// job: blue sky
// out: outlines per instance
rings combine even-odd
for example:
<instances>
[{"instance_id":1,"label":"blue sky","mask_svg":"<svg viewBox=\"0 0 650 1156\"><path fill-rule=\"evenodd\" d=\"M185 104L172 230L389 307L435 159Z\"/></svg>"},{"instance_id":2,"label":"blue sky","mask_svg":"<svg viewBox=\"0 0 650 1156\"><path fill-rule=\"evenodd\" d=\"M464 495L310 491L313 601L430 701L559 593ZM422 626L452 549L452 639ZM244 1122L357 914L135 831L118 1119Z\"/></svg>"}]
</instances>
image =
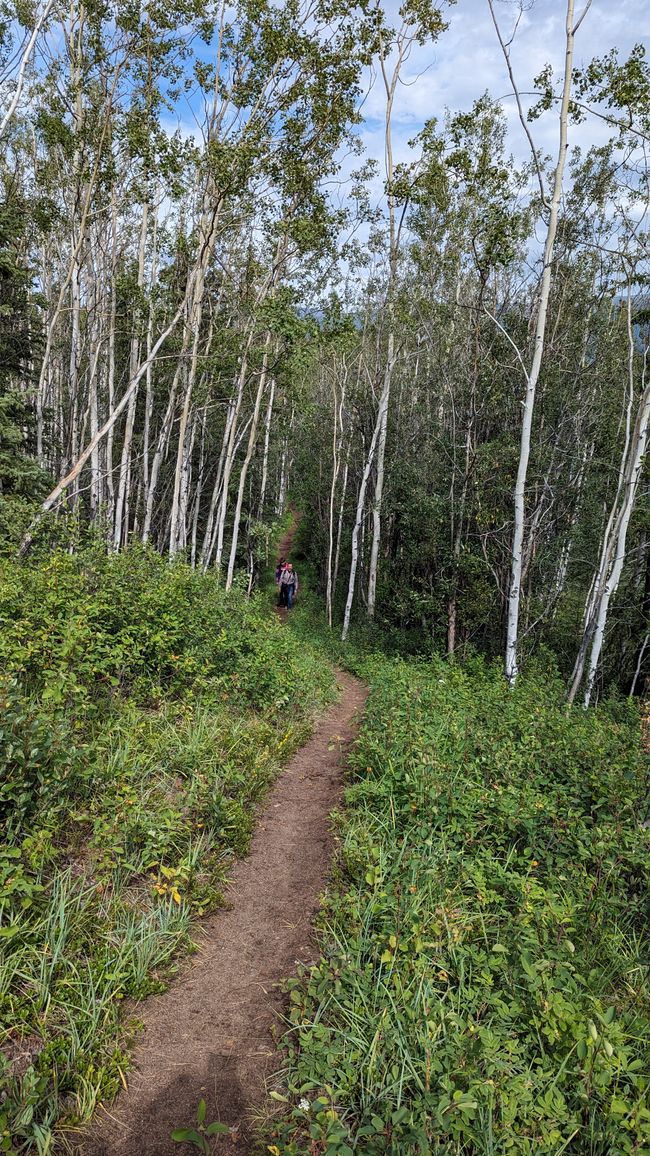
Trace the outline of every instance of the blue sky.
<instances>
[{"instance_id":1,"label":"blue sky","mask_svg":"<svg viewBox=\"0 0 650 1156\"><path fill-rule=\"evenodd\" d=\"M486 89L496 99L502 98L510 130L510 147L517 158L528 158L528 147L518 119L507 73L490 16L487 0L460 0L447 10L449 27L436 44L416 47L404 71L404 83L400 89L394 115L394 143L398 161L409 159L408 143L431 115L442 119L445 110L467 110ZM560 71L563 65L565 0L528 0L510 53L520 90L530 91L533 79L547 62ZM625 57L634 44L650 37L650 8L645 0L595 0L575 38L575 63L578 67L616 46ZM370 155L383 159L384 92L376 83L365 101L363 138ZM536 145L554 156L557 151L557 119L551 114L532 125ZM601 122L591 119L571 130L571 142L585 148L606 138L607 132ZM519 6L509 0L496 0L495 6L505 37L509 37ZM386 3L388 14L396 18L398 3ZM581 0L576 0L576 13L583 11Z\"/></svg>"},{"instance_id":2,"label":"blue sky","mask_svg":"<svg viewBox=\"0 0 650 1156\"><path fill-rule=\"evenodd\" d=\"M414 47L404 68L393 114L393 143L396 162L412 160L415 155L408 145L431 116L442 122L446 111L467 110L485 91L502 102L509 129L508 148L520 162L530 159L529 147L520 124L505 65L486 0L459 0L444 9L448 27L437 42ZM533 79L549 62L560 75L564 61L564 27L567 0L526 0L510 53L519 89L524 93L531 91ZM638 41L647 43L650 33L650 7L647 0L594 0L576 36L574 63L578 68L615 47L623 60ZM384 132L385 94L382 82L368 74L362 111L364 120L360 130L366 156L378 161L378 172L371 186L371 199L376 205L384 202ZM530 126L537 149L556 159L558 139L557 113L550 111ZM609 131L603 122L589 116L582 124L571 126L569 144L585 150L608 139ZM518 0L493 0L505 40L509 38L520 10ZM169 116L168 129L178 127L185 136L201 135L188 103L180 102L176 118ZM360 157L342 157L340 199L347 200L346 177L360 165ZM383 0L389 24L399 24L398 10L401 0ZM583 12L584 0L575 0L577 17Z\"/></svg>"}]
</instances>

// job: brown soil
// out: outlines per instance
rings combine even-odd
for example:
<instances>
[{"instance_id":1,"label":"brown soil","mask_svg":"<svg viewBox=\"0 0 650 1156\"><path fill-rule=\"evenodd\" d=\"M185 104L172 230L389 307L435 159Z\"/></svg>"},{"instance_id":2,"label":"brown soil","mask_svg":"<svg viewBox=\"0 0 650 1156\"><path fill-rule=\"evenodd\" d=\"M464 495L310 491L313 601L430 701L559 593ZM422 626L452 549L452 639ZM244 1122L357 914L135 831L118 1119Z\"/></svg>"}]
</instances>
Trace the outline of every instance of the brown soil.
<instances>
[{"instance_id":1,"label":"brown soil","mask_svg":"<svg viewBox=\"0 0 650 1156\"><path fill-rule=\"evenodd\" d=\"M344 756L356 732L356 720L366 701L366 688L351 676L338 671L341 699L322 719L313 736L278 779L258 824L249 858L235 866L228 891L229 909L205 920L199 953L164 995L148 1000L140 1011L146 1030L135 1054L135 1069L128 1089L75 1149L82 1156L184 1156L196 1149L170 1140L171 1129L193 1126L199 1099L207 1101L206 1121L219 1120L231 1126L232 1134L217 1140L214 1151L247 1156L252 1148L250 1110L264 1105L266 1080L279 1065L271 1031L280 1021L285 1002L279 985L302 963L313 959L312 922L328 873L332 849L329 813L340 797Z\"/></svg>"}]
</instances>

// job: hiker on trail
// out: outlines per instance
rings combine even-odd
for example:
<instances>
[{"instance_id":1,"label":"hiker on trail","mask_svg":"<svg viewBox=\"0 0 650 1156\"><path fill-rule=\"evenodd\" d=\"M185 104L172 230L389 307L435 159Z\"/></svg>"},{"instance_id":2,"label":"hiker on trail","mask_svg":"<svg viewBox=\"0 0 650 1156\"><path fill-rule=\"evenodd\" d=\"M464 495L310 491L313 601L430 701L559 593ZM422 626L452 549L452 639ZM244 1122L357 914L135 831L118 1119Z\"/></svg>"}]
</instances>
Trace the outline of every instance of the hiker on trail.
<instances>
[{"instance_id":1,"label":"hiker on trail","mask_svg":"<svg viewBox=\"0 0 650 1156\"><path fill-rule=\"evenodd\" d=\"M286 565L286 559L283 557L281 557L278 562L276 566L275 575L275 582L278 587L280 584L280 580L282 572Z\"/></svg>"},{"instance_id":2,"label":"hiker on trail","mask_svg":"<svg viewBox=\"0 0 650 1156\"><path fill-rule=\"evenodd\" d=\"M293 600L298 588L298 579L297 572L294 570L291 562L287 562L280 576L280 588L281 604L285 606L289 610L292 608Z\"/></svg>"}]
</instances>

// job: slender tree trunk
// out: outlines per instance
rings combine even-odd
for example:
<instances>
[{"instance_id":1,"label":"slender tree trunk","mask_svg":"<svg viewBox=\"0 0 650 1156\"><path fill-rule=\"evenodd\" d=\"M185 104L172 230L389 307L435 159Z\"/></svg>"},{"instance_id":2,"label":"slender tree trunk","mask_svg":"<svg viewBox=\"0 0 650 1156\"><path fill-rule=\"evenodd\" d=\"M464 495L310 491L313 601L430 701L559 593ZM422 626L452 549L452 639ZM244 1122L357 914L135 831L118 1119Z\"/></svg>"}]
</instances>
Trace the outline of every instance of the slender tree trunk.
<instances>
[{"instance_id":1,"label":"slender tree trunk","mask_svg":"<svg viewBox=\"0 0 650 1156\"><path fill-rule=\"evenodd\" d=\"M332 584L332 601L335 600L339 567L345 504L349 471L349 460L351 445L351 437L347 445L338 515L338 519L335 551Z\"/></svg>"},{"instance_id":2,"label":"slender tree trunk","mask_svg":"<svg viewBox=\"0 0 650 1156\"><path fill-rule=\"evenodd\" d=\"M353 603L357 570L359 562L359 538L365 513L365 501L367 487L373 465L378 440L380 432L381 414L381 409L378 413L369 449L364 468L358 494L354 524L352 534L350 571L348 585L348 591L344 613L344 618L341 638L344 642L348 637L351 613Z\"/></svg>"},{"instance_id":3,"label":"slender tree trunk","mask_svg":"<svg viewBox=\"0 0 650 1156\"><path fill-rule=\"evenodd\" d=\"M31 34L25 47L22 52L13 94L11 101L0 123L0 140L4 135L7 127L16 110L22 96L25 78L37 39L46 23L54 4L54 0L48 0L35 17Z\"/></svg>"},{"instance_id":4,"label":"slender tree trunk","mask_svg":"<svg viewBox=\"0 0 650 1156\"><path fill-rule=\"evenodd\" d=\"M373 531L370 557L367 606L368 617L373 618L375 609L377 573L381 530L381 513L385 472L385 453L388 415L392 378L395 361L394 346L394 337L391 320L391 330L388 337L388 346L382 393L380 399L378 416L379 432L377 447L377 463L373 505L372 510Z\"/></svg>"},{"instance_id":5,"label":"slender tree trunk","mask_svg":"<svg viewBox=\"0 0 650 1156\"><path fill-rule=\"evenodd\" d=\"M520 455L514 494L514 522L508 607L505 673L509 684L513 687L518 675L519 614L522 579L522 558L525 524L525 503L527 474L530 455L532 427L536 390L539 378L543 353L552 276L552 267L567 150L567 129L572 79L574 40L574 0L567 0L565 33L566 37L563 91L559 117L559 148L554 177L544 249L542 278L536 317L533 359L527 375L520 445Z\"/></svg>"},{"instance_id":6,"label":"slender tree trunk","mask_svg":"<svg viewBox=\"0 0 650 1156\"><path fill-rule=\"evenodd\" d=\"M635 337L633 329L631 302L631 285L628 281L626 313L628 341L628 367L625 403L625 434L617 481L617 486L603 535L598 565L587 595L583 619L583 633L575 663L567 699L572 704L582 681L589 651L593 647L603 612L603 599L606 599L598 656L600 652L609 602L618 584L620 573L616 579L614 590L609 589L616 568L622 528L624 527L622 547L624 552L627 526L636 495L639 477L634 478L639 438L645 443L646 435L643 416L650 384L646 384L647 349L644 353L642 383L642 393L634 429L631 427L634 398L634 367ZM591 690L588 679L586 701L588 706ZM627 518L625 512L630 500L631 504ZM634 490L629 489L634 482Z\"/></svg>"},{"instance_id":7,"label":"slender tree trunk","mask_svg":"<svg viewBox=\"0 0 650 1156\"><path fill-rule=\"evenodd\" d=\"M210 559L214 548L216 531L215 521L217 512L217 507L222 489L224 463L230 436L230 432L234 416L236 399L232 396L229 401L227 414L223 432L221 449L216 471L203 540L200 558L201 569L205 572L210 564Z\"/></svg>"},{"instance_id":8,"label":"slender tree trunk","mask_svg":"<svg viewBox=\"0 0 650 1156\"><path fill-rule=\"evenodd\" d=\"M232 471L236 449L236 441L237 427L248 370L248 356L254 333L250 328L243 353L238 379L235 403L224 459L222 487L217 526L215 564L217 570L221 569L226 518L227 514L230 478Z\"/></svg>"},{"instance_id":9,"label":"slender tree trunk","mask_svg":"<svg viewBox=\"0 0 650 1156\"><path fill-rule=\"evenodd\" d=\"M198 526L201 498L203 490L205 471L205 449L207 414L207 402L201 412L201 431L198 474L194 497L194 504L192 514L192 526L190 559L192 568L196 568L197 550Z\"/></svg>"},{"instance_id":10,"label":"slender tree trunk","mask_svg":"<svg viewBox=\"0 0 650 1156\"><path fill-rule=\"evenodd\" d=\"M629 694L629 697L633 697L636 693L636 689L641 673L644 658L648 645L650 642L650 633L646 633L638 653L634 676L632 682Z\"/></svg>"},{"instance_id":11,"label":"slender tree trunk","mask_svg":"<svg viewBox=\"0 0 650 1156\"><path fill-rule=\"evenodd\" d=\"M330 489L328 515L328 541L326 605L328 624L331 630L333 622L333 585L334 521L336 490L339 476L343 433L343 418L345 399L347 370L344 366L344 373L341 389L340 400L337 400L336 387L336 375L334 374L332 383L333 399L332 469L332 477Z\"/></svg>"},{"instance_id":12,"label":"slender tree trunk","mask_svg":"<svg viewBox=\"0 0 650 1156\"><path fill-rule=\"evenodd\" d=\"M111 260L109 329L108 333L107 372L108 415L112 414L115 404L116 317L117 313L116 275L117 265L117 202L113 196L111 218ZM113 470L113 451L114 429L112 425L106 436L105 449L105 466L106 486L110 508L106 515L114 520L115 496Z\"/></svg>"},{"instance_id":13,"label":"slender tree trunk","mask_svg":"<svg viewBox=\"0 0 650 1156\"><path fill-rule=\"evenodd\" d=\"M261 404L266 385L268 366L268 350L270 342L270 333L266 337L259 382L257 391L246 454L241 469L233 525L231 546L226 581L226 590L231 589L233 581L244 492L248 470L253 453L256 441Z\"/></svg>"},{"instance_id":14,"label":"slender tree trunk","mask_svg":"<svg viewBox=\"0 0 650 1156\"><path fill-rule=\"evenodd\" d=\"M117 405L68 473L55 487L42 503L39 513L33 521L21 543L20 552L23 556L29 551L33 538L33 532L43 518L59 501L68 488L77 478L98 443L106 436L128 404L132 394L136 389L147 368L147 360L140 367ZM183 311L182 303L172 319L157 340L151 352L151 361L155 358L159 350L180 319Z\"/></svg>"},{"instance_id":15,"label":"slender tree trunk","mask_svg":"<svg viewBox=\"0 0 650 1156\"><path fill-rule=\"evenodd\" d=\"M388 417L392 379L395 362L394 311L394 296L396 284L399 240L396 216L396 201L393 189L394 171L392 136L392 117L395 94L404 60L408 52L408 40L397 37L397 58L390 81L386 71L384 54L380 54L380 66L386 94L385 133L385 149L388 211L389 223L389 275L387 291L387 312L388 326L387 350L378 415L379 434L377 442L377 457L376 476L372 512L373 530L368 579L367 612L370 618L374 617L376 598L377 573L381 532L381 514L385 473L385 453Z\"/></svg>"},{"instance_id":16,"label":"slender tree trunk","mask_svg":"<svg viewBox=\"0 0 650 1156\"><path fill-rule=\"evenodd\" d=\"M113 546L116 551L128 542L129 519L128 514L128 498L130 486L132 441L134 436L138 389L134 389L128 405L124 431L115 514L113 541ZM138 255L137 289L141 298L144 281L144 272L145 250L148 227L148 204L143 203ZM133 318L134 329L131 337L129 361L129 379L132 380L136 372L139 359L140 341L137 331L137 317Z\"/></svg>"},{"instance_id":17,"label":"slender tree trunk","mask_svg":"<svg viewBox=\"0 0 650 1156\"><path fill-rule=\"evenodd\" d=\"M258 520L263 521L266 492L268 481L268 466L270 441L272 418L276 385L275 379L272 375L271 380L269 396L265 420L265 427L262 472L260 487L260 494L258 508Z\"/></svg>"},{"instance_id":18,"label":"slender tree trunk","mask_svg":"<svg viewBox=\"0 0 650 1156\"><path fill-rule=\"evenodd\" d=\"M640 403L633 439L633 450L627 475L623 502L615 534L615 548L612 564L598 603L588 668L584 701L585 708L589 706L602 650L610 602L618 587L626 555L626 543L628 526L634 506L646 451L648 422L650 415L650 383L646 388Z\"/></svg>"}]
</instances>

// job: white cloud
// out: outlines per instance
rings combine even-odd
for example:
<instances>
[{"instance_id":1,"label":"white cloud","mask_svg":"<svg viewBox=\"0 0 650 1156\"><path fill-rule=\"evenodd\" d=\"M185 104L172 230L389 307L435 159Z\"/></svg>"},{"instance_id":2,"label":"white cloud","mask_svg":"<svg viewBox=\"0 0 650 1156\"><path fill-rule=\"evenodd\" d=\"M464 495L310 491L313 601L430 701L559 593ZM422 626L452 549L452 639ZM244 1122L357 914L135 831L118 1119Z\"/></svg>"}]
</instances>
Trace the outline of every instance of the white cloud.
<instances>
[{"instance_id":1,"label":"white cloud","mask_svg":"<svg viewBox=\"0 0 650 1156\"><path fill-rule=\"evenodd\" d=\"M399 88L392 122L396 156L403 161L409 154L408 143L431 116L443 120L445 109L467 110L484 91L503 102L509 128L510 147L519 159L528 159L528 146L517 116L508 76L489 12L487 0L461 0L448 10L449 27L437 43L415 48L403 72L404 83ZM548 62L559 74L563 66L565 9L564 0L537 0L523 13L511 51L513 67L520 91L531 93L534 78ZM575 45L575 63L579 67L616 46L624 56L642 36L648 20L645 0L596 0L577 33ZM365 101L363 138L370 154L383 165L383 124L385 96L381 80L377 78ZM552 113L539 119L532 127L535 143L545 152L554 155L557 148L557 120ZM593 119L572 128L571 142L584 149L607 138L603 124ZM497 0L495 7L506 39L511 35L518 7L509 0ZM397 4L391 0L386 6L388 19L397 20ZM534 98L525 97L526 105Z\"/></svg>"}]
</instances>

